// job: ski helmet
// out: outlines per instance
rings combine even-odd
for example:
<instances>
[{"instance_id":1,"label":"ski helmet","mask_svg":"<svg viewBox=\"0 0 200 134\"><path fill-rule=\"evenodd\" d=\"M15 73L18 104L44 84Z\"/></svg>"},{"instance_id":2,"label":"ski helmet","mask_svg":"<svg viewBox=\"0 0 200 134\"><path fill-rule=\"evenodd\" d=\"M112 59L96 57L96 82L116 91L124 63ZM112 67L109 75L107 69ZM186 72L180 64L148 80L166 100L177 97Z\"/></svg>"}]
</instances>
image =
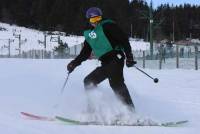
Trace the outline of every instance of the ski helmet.
<instances>
[{"instance_id":1,"label":"ski helmet","mask_svg":"<svg viewBox=\"0 0 200 134\"><path fill-rule=\"evenodd\" d=\"M102 16L102 12L100 8L96 7L92 7L88 9L86 13L86 18L90 18L98 16Z\"/></svg>"}]
</instances>

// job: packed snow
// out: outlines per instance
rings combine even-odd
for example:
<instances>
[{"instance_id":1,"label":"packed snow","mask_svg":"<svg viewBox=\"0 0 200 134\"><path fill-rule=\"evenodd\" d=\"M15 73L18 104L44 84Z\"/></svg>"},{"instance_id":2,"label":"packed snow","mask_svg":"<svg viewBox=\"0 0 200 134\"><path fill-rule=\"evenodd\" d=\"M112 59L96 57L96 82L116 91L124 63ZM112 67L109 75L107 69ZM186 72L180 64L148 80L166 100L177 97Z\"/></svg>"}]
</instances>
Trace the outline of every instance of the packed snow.
<instances>
[{"instance_id":1,"label":"packed snow","mask_svg":"<svg viewBox=\"0 0 200 134\"><path fill-rule=\"evenodd\" d=\"M168 121L189 120L189 123L179 127L138 127L96 126L84 126L68 125L58 122L54 122L30 120L23 118L20 114L22 111L45 116L54 117L55 115L59 115L70 118L83 120L88 118L86 110L88 99L83 86L83 78L100 64L95 60L90 60L85 62L71 73L63 94L60 93L62 87L67 75L66 66L72 59L47 59L43 60L25 59L0 59L1 70L0 71L0 79L1 83L0 88L0 103L1 107L0 114L0 132L3 134L56 134L60 133L83 134L90 134L94 133L99 134L128 134L132 133L151 134L197 134L200 130L200 89L199 91L200 83L200 72L195 70L174 69L170 70L166 69L162 70L157 70L143 69L148 73L154 77L159 78L160 82L156 84L150 79L134 68L125 68L124 73L126 83L135 104L136 110L135 118L152 119L152 120L161 122ZM107 120L112 119L114 115L122 113L126 116L127 111L114 95L110 87L107 80L104 80L90 96L91 101L98 112L96 114Z\"/></svg>"}]
</instances>

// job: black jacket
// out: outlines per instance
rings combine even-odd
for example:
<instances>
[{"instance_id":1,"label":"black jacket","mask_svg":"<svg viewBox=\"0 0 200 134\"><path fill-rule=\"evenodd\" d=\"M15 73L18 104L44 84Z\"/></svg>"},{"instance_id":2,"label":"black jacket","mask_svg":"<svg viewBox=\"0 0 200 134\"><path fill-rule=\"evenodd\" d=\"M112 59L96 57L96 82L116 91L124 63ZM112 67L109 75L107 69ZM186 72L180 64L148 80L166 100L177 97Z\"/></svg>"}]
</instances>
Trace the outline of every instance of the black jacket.
<instances>
[{"instance_id":1,"label":"black jacket","mask_svg":"<svg viewBox=\"0 0 200 134\"><path fill-rule=\"evenodd\" d=\"M107 23L103 24L103 29L104 33L108 39L113 48L115 48L117 44L121 44L122 46L120 47L124 48L124 52L121 51L118 51L114 50L105 54L99 58L99 60L104 61L104 60L108 60L112 57L117 53L121 53L121 54L124 58L124 54L125 52L126 57L133 57L130 44L128 38L128 37L119 27L116 23ZM83 47L79 55L72 61L76 66L80 65L83 61L87 60L90 56L92 51L92 49L86 40L85 39ZM92 27L89 28L92 29Z\"/></svg>"}]
</instances>

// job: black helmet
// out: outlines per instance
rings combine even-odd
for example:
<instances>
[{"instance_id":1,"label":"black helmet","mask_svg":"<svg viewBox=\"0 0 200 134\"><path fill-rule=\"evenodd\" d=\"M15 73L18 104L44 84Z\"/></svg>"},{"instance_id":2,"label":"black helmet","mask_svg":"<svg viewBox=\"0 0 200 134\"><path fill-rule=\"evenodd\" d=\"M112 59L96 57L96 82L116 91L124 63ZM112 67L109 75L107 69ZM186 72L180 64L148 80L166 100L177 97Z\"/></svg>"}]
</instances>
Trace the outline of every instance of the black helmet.
<instances>
[{"instance_id":1,"label":"black helmet","mask_svg":"<svg viewBox=\"0 0 200 134\"><path fill-rule=\"evenodd\" d=\"M91 18L97 16L102 16L102 12L100 8L96 7L92 7L88 9L86 13L86 18Z\"/></svg>"}]
</instances>

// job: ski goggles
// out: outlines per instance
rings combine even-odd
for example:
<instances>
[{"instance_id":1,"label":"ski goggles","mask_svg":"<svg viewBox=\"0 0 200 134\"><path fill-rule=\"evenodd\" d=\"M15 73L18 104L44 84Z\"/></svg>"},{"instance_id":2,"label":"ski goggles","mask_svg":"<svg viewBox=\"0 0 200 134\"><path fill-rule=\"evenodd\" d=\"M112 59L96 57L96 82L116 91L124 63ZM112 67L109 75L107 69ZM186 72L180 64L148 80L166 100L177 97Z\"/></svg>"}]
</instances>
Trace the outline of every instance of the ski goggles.
<instances>
[{"instance_id":1,"label":"ski goggles","mask_svg":"<svg viewBox=\"0 0 200 134\"><path fill-rule=\"evenodd\" d=\"M102 16L95 16L97 17L93 17L89 19L90 24L91 23L95 23L101 20L102 20Z\"/></svg>"}]
</instances>

